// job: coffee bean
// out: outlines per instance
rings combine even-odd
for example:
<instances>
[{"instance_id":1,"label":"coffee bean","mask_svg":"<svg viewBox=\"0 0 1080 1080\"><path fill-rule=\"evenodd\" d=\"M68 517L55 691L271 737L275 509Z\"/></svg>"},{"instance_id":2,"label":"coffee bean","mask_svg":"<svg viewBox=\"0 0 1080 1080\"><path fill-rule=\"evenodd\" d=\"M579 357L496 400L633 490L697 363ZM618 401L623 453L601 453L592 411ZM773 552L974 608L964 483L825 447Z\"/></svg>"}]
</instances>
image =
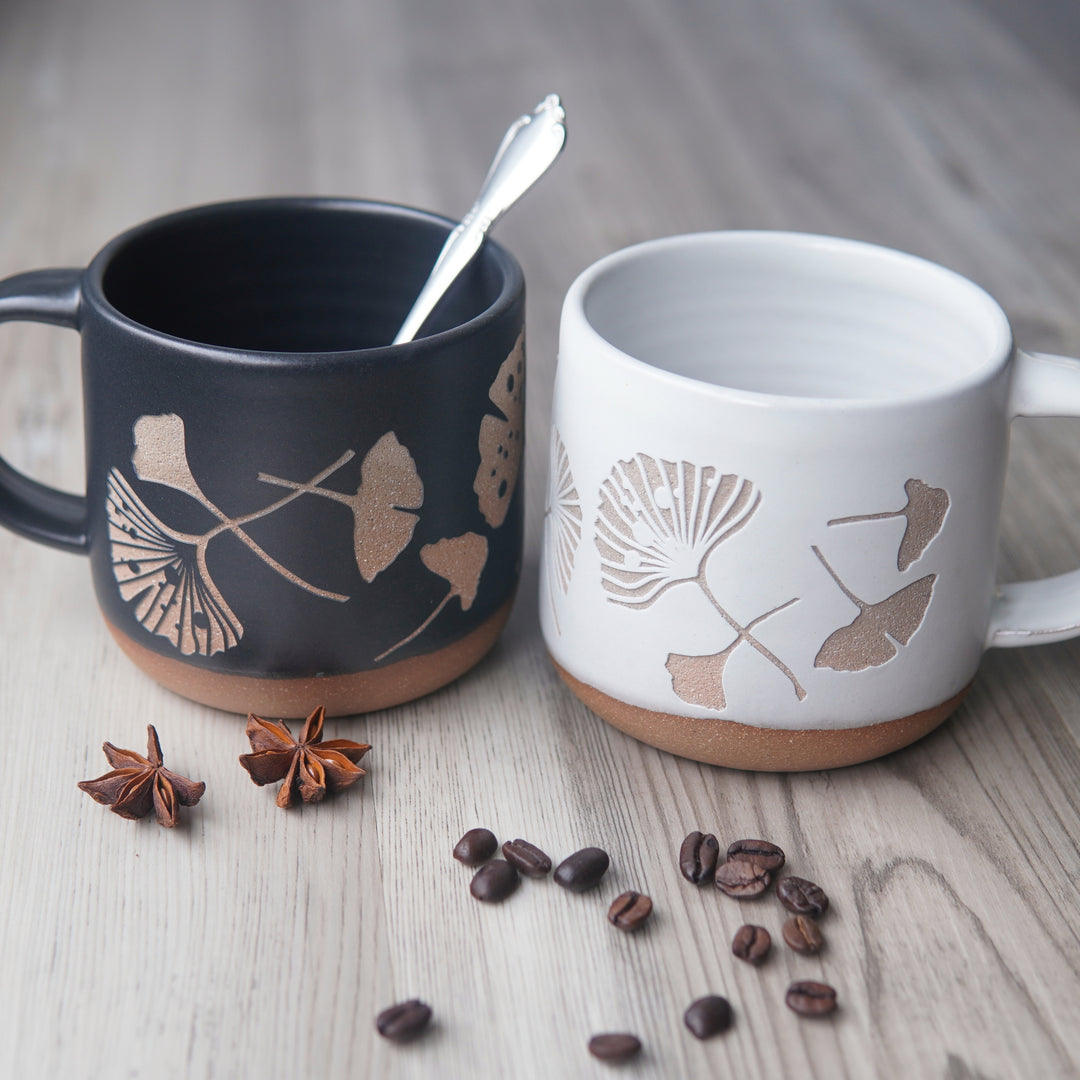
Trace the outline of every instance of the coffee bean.
<instances>
[{"instance_id":1,"label":"coffee bean","mask_svg":"<svg viewBox=\"0 0 1080 1080\"><path fill-rule=\"evenodd\" d=\"M453 852L453 857L467 866L477 866L485 862L493 856L498 846L496 835L486 828L475 828L466 832L454 847Z\"/></svg>"},{"instance_id":2,"label":"coffee bean","mask_svg":"<svg viewBox=\"0 0 1080 1080\"><path fill-rule=\"evenodd\" d=\"M792 983L786 992L785 1001L788 1007L800 1015L809 1017L825 1015L834 1011L837 1006L837 995L835 989L827 984L809 980Z\"/></svg>"},{"instance_id":3,"label":"coffee bean","mask_svg":"<svg viewBox=\"0 0 1080 1080\"><path fill-rule=\"evenodd\" d=\"M575 893L585 892L598 884L606 872L610 861L607 852L595 847L588 847L578 851L563 861L555 870L554 879L559 885Z\"/></svg>"},{"instance_id":4,"label":"coffee bean","mask_svg":"<svg viewBox=\"0 0 1080 1080\"><path fill-rule=\"evenodd\" d=\"M785 908L797 915L821 916L828 910L829 900L824 891L815 883L798 877L788 876L779 880L777 887L778 897Z\"/></svg>"},{"instance_id":5,"label":"coffee bean","mask_svg":"<svg viewBox=\"0 0 1080 1080\"><path fill-rule=\"evenodd\" d=\"M625 1062L636 1056L641 1051L641 1041L635 1036L628 1033L607 1033L593 1036L590 1040L588 1046L589 1052L595 1057L603 1061L613 1063Z\"/></svg>"},{"instance_id":6,"label":"coffee bean","mask_svg":"<svg viewBox=\"0 0 1080 1080\"><path fill-rule=\"evenodd\" d=\"M731 1026L733 1018L732 1005L724 998L717 995L709 995L696 1000L686 1010L683 1017L685 1025L696 1038L703 1040L724 1032Z\"/></svg>"},{"instance_id":7,"label":"coffee bean","mask_svg":"<svg viewBox=\"0 0 1080 1080\"><path fill-rule=\"evenodd\" d=\"M629 932L639 929L651 914L653 905L651 899L646 895L631 891L626 891L616 898L610 906L608 913L608 921L621 930Z\"/></svg>"},{"instance_id":8,"label":"coffee bean","mask_svg":"<svg viewBox=\"0 0 1080 1080\"><path fill-rule=\"evenodd\" d=\"M714 875L719 855L719 845L715 835L695 831L688 834L681 845L679 857L680 871L687 880L694 884L700 884Z\"/></svg>"},{"instance_id":9,"label":"coffee bean","mask_svg":"<svg viewBox=\"0 0 1080 1080\"><path fill-rule=\"evenodd\" d=\"M716 886L728 896L741 899L748 899L760 896L767 890L772 880L771 872L755 862L737 858L720 864L716 870L714 878Z\"/></svg>"},{"instance_id":10,"label":"coffee bean","mask_svg":"<svg viewBox=\"0 0 1080 1080\"><path fill-rule=\"evenodd\" d=\"M785 922L782 929L782 935L788 946L798 953L805 955L818 953L824 945L824 937L816 921L809 916L799 915L794 915Z\"/></svg>"},{"instance_id":11,"label":"coffee bean","mask_svg":"<svg viewBox=\"0 0 1080 1080\"><path fill-rule=\"evenodd\" d=\"M395 1042L407 1042L419 1036L427 1027L432 1015L432 1010L428 1005L417 999L413 999L384 1009L376 1018L376 1026L380 1035Z\"/></svg>"},{"instance_id":12,"label":"coffee bean","mask_svg":"<svg viewBox=\"0 0 1080 1080\"><path fill-rule=\"evenodd\" d=\"M783 867L785 863L785 855L782 849L776 845L764 840L744 839L735 842L728 847L727 854L727 860L739 858L753 861L768 870L775 871Z\"/></svg>"},{"instance_id":13,"label":"coffee bean","mask_svg":"<svg viewBox=\"0 0 1080 1080\"><path fill-rule=\"evenodd\" d=\"M763 927L746 924L737 931L732 944L732 952L738 958L756 966L761 964L766 958L771 948L771 937L768 931Z\"/></svg>"},{"instance_id":14,"label":"coffee bean","mask_svg":"<svg viewBox=\"0 0 1080 1080\"><path fill-rule=\"evenodd\" d=\"M543 877L551 871L552 865L551 859L537 847L522 839L514 839L503 844L502 851L505 859L516 867L520 873L531 878L538 878Z\"/></svg>"},{"instance_id":15,"label":"coffee bean","mask_svg":"<svg viewBox=\"0 0 1080 1080\"><path fill-rule=\"evenodd\" d=\"M484 902L500 902L512 894L517 888L520 880L516 868L504 860L492 860L481 867L473 877L470 887L471 894L477 899Z\"/></svg>"}]
</instances>

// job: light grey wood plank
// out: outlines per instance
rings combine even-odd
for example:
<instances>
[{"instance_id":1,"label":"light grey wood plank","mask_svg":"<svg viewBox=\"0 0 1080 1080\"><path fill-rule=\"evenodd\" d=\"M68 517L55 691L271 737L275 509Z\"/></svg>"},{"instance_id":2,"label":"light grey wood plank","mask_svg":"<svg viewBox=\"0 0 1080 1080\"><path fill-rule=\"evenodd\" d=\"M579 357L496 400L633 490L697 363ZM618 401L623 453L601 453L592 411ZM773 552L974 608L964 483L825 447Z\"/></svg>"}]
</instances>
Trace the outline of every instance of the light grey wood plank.
<instances>
[{"instance_id":1,"label":"light grey wood plank","mask_svg":"<svg viewBox=\"0 0 1080 1080\"><path fill-rule=\"evenodd\" d=\"M612 248L667 233L734 226L837 232L911 249L971 275L1000 297L1024 346L1080 354L1080 102L1063 57L1075 54L1076 19L1061 1L980 0L632 1L387 2L12 0L0 9L0 272L82 263L116 230L176 206L245 195L315 192L386 198L457 215L468 206L506 123L555 88L571 110L568 150L555 170L497 229L528 275L530 368L526 565L517 608L501 643L473 674L428 700L335 724L334 731L373 743L368 779L344 798L287 815L238 768L243 722L169 696L129 666L101 626L82 560L1 535L0 684L8 758L0 794L0 1074L35 1076L601 1076L584 1045L599 1028L637 1030L647 1047L634 1076L1067 1077L1079 1070L1080 644L989 653L968 702L940 732L885 761L824 774L748 775L677 760L613 732L576 702L549 668L537 627L537 573L559 304L574 275ZM80 489L82 461L76 337L60 329L0 327L0 453L45 481ZM1004 579L1060 572L1080 562L1075 489L1080 443L1072 421L1018 424L1001 528ZM792 871L820 881L834 899L822 957L800 961L778 942L782 912L773 898L741 905L679 878L674 854L689 828L772 838L787 850ZM474 824L534 840L557 857L596 842L612 851L613 869L597 894L578 897L532 881L499 908L475 904L449 849ZM93 804L73 785L105 770L102 739L139 748L147 721L159 727L168 763L208 782L208 796L178 833L122 821ZM437 1029L414 1047L391 1047L373 1033L375 1012L412 994L436 1006ZM827 1023L800 1022L781 1003L788 980L818 974L841 990L842 1012ZM681 1010L708 991L727 993L738 1017L728 1036L700 1045L681 1028ZM655 898L654 924L632 939L606 925L606 904L630 886ZM730 937L746 919L767 924L779 944L768 966L754 971L729 956Z\"/></svg>"}]
</instances>

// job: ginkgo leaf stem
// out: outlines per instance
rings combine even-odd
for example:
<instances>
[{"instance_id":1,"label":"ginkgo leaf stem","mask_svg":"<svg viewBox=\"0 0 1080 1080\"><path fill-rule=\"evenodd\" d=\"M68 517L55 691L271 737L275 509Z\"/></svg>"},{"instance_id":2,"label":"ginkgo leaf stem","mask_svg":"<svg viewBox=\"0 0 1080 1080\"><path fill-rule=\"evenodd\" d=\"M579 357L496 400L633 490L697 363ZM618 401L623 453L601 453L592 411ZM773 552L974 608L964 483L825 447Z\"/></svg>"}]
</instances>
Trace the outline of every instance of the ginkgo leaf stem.
<instances>
[{"instance_id":1,"label":"ginkgo leaf stem","mask_svg":"<svg viewBox=\"0 0 1080 1080\"><path fill-rule=\"evenodd\" d=\"M561 637L561 628L556 605L554 590L551 580L551 574L549 571L548 578L548 589L549 601L553 620L554 620L556 631Z\"/></svg>"},{"instance_id":2,"label":"ginkgo leaf stem","mask_svg":"<svg viewBox=\"0 0 1080 1080\"><path fill-rule=\"evenodd\" d=\"M210 541L224 532L231 532L259 558L282 577L314 595L339 602L346 602L350 597L314 586L286 568L271 556L245 532L242 526L271 514L296 499L302 491L294 491L263 508L231 519L194 484L194 489L183 487L174 488L193 497L219 520L219 524L202 534L189 534L173 529L162 522L161 526L173 541L193 545L200 572L206 576L205 552ZM307 483L317 484L348 462L355 455L351 449Z\"/></svg>"},{"instance_id":3,"label":"ginkgo leaf stem","mask_svg":"<svg viewBox=\"0 0 1080 1080\"><path fill-rule=\"evenodd\" d=\"M320 487L318 481L300 482L291 481L268 474L260 472L257 477L259 481L289 489L294 493L293 497L300 494L308 493L348 504L355 502L355 496L333 490Z\"/></svg>"},{"instance_id":4,"label":"ginkgo leaf stem","mask_svg":"<svg viewBox=\"0 0 1080 1080\"><path fill-rule=\"evenodd\" d=\"M307 582L275 560L244 532L241 526L275 512L297 498L301 492L292 492L262 509L234 518L229 518L207 498L203 505L221 519L221 524L205 533L197 542L200 564L204 563L206 547L215 536L227 531L233 532L246 546L274 571L291 582L317 596L339 602L347 602L349 596L322 589ZM351 449L329 466L319 472L309 483L319 483L349 461L354 455Z\"/></svg>"},{"instance_id":5,"label":"ginkgo leaf stem","mask_svg":"<svg viewBox=\"0 0 1080 1080\"><path fill-rule=\"evenodd\" d=\"M452 588L424 621L410 634L375 658L373 662L379 662L392 653L410 642L420 635L434 620L455 594Z\"/></svg>"},{"instance_id":6,"label":"ginkgo leaf stem","mask_svg":"<svg viewBox=\"0 0 1080 1080\"><path fill-rule=\"evenodd\" d=\"M838 525L888 519L906 516L904 509L892 512L881 512L872 514L860 515L832 519L827 522L828 526Z\"/></svg>"},{"instance_id":7,"label":"ginkgo leaf stem","mask_svg":"<svg viewBox=\"0 0 1080 1080\"><path fill-rule=\"evenodd\" d=\"M756 650L786 676L792 684L798 700L804 700L807 695L794 673L773 653L749 632L753 627L785 608L797 602L799 598L794 598L756 618L744 627L733 618L723 607L712 592L702 572L697 582L710 602L738 635L738 641L744 641Z\"/></svg>"},{"instance_id":8,"label":"ginkgo leaf stem","mask_svg":"<svg viewBox=\"0 0 1080 1080\"><path fill-rule=\"evenodd\" d=\"M854 594L843 582L825 558L820 550L816 545L812 545L811 549L841 590L862 612L866 612L870 606Z\"/></svg>"}]
</instances>

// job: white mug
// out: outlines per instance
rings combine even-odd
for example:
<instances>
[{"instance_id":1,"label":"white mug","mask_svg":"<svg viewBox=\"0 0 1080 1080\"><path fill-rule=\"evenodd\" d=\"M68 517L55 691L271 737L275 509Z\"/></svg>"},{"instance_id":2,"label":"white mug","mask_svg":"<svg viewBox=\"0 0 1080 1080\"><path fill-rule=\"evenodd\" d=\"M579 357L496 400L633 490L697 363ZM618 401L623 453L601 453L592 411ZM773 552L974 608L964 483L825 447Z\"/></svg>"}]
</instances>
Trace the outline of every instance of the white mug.
<instances>
[{"instance_id":1,"label":"white mug","mask_svg":"<svg viewBox=\"0 0 1080 1080\"><path fill-rule=\"evenodd\" d=\"M670 237L615 252L581 273L566 295L561 322L540 602L544 639L560 674L586 705L614 725L650 744L702 762L777 771L824 768L867 760L908 744L939 725L961 702L986 648L1057 641L1080 633L1080 570L1042 581L996 586L995 560L1010 420L1015 416L1080 415L1080 368L1075 361L1017 350L1004 312L983 289L947 269L909 255L854 241L792 233L739 231Z\"/></svg>"}]
</instances>

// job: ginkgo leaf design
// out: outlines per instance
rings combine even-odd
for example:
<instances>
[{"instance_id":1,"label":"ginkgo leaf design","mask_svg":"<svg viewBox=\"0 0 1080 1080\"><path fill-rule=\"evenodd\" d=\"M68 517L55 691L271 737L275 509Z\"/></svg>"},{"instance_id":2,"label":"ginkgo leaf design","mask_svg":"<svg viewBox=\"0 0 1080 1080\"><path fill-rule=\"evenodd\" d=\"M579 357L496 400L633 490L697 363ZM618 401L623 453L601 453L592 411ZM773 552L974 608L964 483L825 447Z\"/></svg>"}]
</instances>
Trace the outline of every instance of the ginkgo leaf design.
<instances>
[{"instance_id":1,"label":"ginkgo leaf design","mask_svg":"<svg viewBox=\"0 0 1080 1080\"><path fill-rule=\"evenodd\" d=\"M192 474L187 457L184 420L177 414L141 415L133 425L134 449L131 460L137 478L143 481L160 484L185 493L197 501L219 520L219 525L200 537L203 546L222 532L231 532L266 564L283 577L314 595L340 602L348 601L348 597L312 585L276 561L243 530L243 525L272 513L295 499L299 492L295 492L260 510L233 518L227 515L206 496ZM353 457L351 451L311 479L309 485L320 482Z\"/></svg>"},{"instance_id":2,"label":"ginkgo leaf design","mask_svg":"<svg viewBox=\"0 0 1080 1080\"><path fill-rule=\"evenodd\" d=\"M451 588L435 608L415 630L375 658L376 663L416 638L431 624L451 599L458 596L463 611L468 611L475 600L481 575L488 557L488 542L486 538L476 533L469 532L457 537L443 539L433 544L424 545L419 552L421 560L427 568L446 580Z\"/></svg>"},{"instance_id":3,"label":"ginkgo leaf design","mask_svg":"<svg viewBox=\"0 0 1080 1080\"><path fill-rule=\"evenodd\" d=\"M187 457L184 420L177 414L141 415L133 426L134 449L131 460L136 476L141 480L162 484L186 493L200 502L218 516L222 516L201 490L190 469Z\"/></svg>"},{"instance_id":4,"label":"ginkgo leaf design","mask_svg":"<svg viewBox=\"0 0 1080 1080\"><path fill-rule=\"evenodd\" d=\"M569 589L577 550L581 540L583 515L580 496L576 487L567 451L557 429L553 428L547 502L544 523L544 554L547 572L547 594L556 632L561 635L556 590L565 596Z\"/></svg>"},{"instance_id":5,"label":"ginkgo leaf design","mask_svg":"<svg viewBox=\"0 0 1080 1080\"><path fill-rule=\"evenodd\" d=\"M901 510L832 519L826 524L830 526L902 517L908 519L898 552L897 567L903 573L919 558L941 530L950 505L950 499L946 489L933 487L916 478L909 478L904 485L909 500Z\"/></svg>"},{"instance_id":6,"label":"ginkgo leaf design","mask_svg":"<svg viewBox=\"0 0 1080 1080\"><path fill-rule=\"evenodd\" d=\"M737 636L726 648L717 653L700 656L670 653L665 666L672 678L673 691L684 701L718 711L724 710L727 705L723 679L727 661L742 643L755 643L748 631L798 600L793 599L752 620L746 627L736 627ZM805 692L798 693L801 688L790 673L783 669L795 683L800 700L805 697Z\"/></svg>"},{"instance_id":7,"label":"ginkgo leaf design","mask_svg":"<svg viewBox=\"0 0 1080 1080\"><path fill-rule=\"evenodd\" d=\"M792 671L749 631L763 616L744 627L719 603L706 578L707 563L718 546L744 527L761 504L761 495L750 481L733 474L720 474L714 467L662 460L640 453L628 461L619 461L601 485L601 502L594 541L601 558L602 584L611 603L640 610L651 607L666 591L681 584L695 584L738 636L736 642L750 645L789 679L799 700L807 694Z\"/></svg>"},{"instance_id":8,"label":"ginkgo leaf design","mask_svg":"<svg viewBox=\"0 0 1080 1080\"><path fill-rule=\"evenodd\" d=\"M166 526L145 506L116 467L108 476L106 505L112 566L122 599L133 606L136 619L151 633L164 637L184 655L212 656L238 644L244 629L207 572L205 560L205 537L180 533Z\"/></svg>"},{"instance_id":9,"label":"ginkgo leaf design","mask_svg":"<svg viewBox=\"0 0 1080 1080\"><path fill-rule=\"evenodd\" d=\"M557 430L552 431L552 456L550 469L548 501L545 513L546 549L550 575L564 594L568 591L577 549L582 535L582 512L580 496L575 485L566 448Z\"/></svg>"},{"instance_id":10,"label":"ginkgo leaf design","mask_svg":"<svg viewBox=\"0 0 1080 1080\"><path fill-rule=\"evenodd\" d=\"M301 483L283 479L264 473L258 475L259 481L287 488L296 493L308 493L340 502L349 507L354 516L354 550L358 568L365 581L369 584L395 561L411 540L420 516L410 512L423 506L424 488L411 454L398 440L395 432L386 432L366 454L361 465L361 484L353 495L322 487L316 482Z\"/></svg>"},{"instance_id":11,"label":"ginkgo leaf design","mask_svg":"<svg viewBox=\"0 0 1080 1080\"><path fill-rule=\"evenodd\" d=\"M724 710L727 705L723 680L726 663L739 642L737 637L732 644L718 653L700 656L670 653L665 666L672 678L672 688L679 698L689 703L718 711Z\"/></svg>"},{"instance_id":12,"label":"ginkgo leaf design","mask_svg":"<svg viewBox=\"0 0 1080 1080\"><path fill-rule=\"evenodd\" d=\"M413 458L392 431L384 434L366 455L361 466L361 485L351 503L355 517L354 546L358 566L365 581L370 582L393 562L411 541L419 516L408 511L419 509L423 505L424 489Z\"/></svg>"},{"instance_id":13,"label":"ginkgo leaf design","mask_svg":"<svg viewBox=\"0 0 1080 1080\"><path fill-rule=\"evenodd\" d=\"M456 596L460 598L463 612L469 610L475 600L480 577L487 559L488 543L486 537L470 532L458 537L444 539L421 548L420 559L428 569L445 579L451 586L447 599Z\"/></svg>"},{"instance_id":14,"label":"ginkgo leaf design","mask_svg":"<svg viewBox=\"0 0 1080 1080\"><path fill-rule=\"evenodd\" d=\"M483 417L478 438L478 445L481 461L474 479L473 489L478 498L478 506L488 525L494 530L504 523L516 485L521 465L524 445L525 374L524 335L522 331L509 355L500 367L489 389L489 398L505 419L488 413Z\"/></svg>"},{"instance_id":15,"label":"ginkgo leaf design","mask_svg":"<svg viewBox=\"0 0 1080 1080\"><path fill-rule=\"evenodd\" d=\"M751 482L732 474L721 474L712 466L701 467L684 461L676 463L637 453L631 460L619 461L601 487L600 517L596 521L595 544L601 557L602 583L610 602L642 608L651 607L671 586L701 579L707 560L717 546L745 526L760 504L761 497Z\"/></svg>"},{"instance_id":16,"label":"ginkgo leaf design","mask_svg":"<svg viewBox=\"0 0 1080 1080\"><path fill-rule=\"evenodd\" d=\"M870 604L858 597L844 584L817 547L813 545L812 550L841 590L859 609L859 613L851 623L835 631L824 641L815 658L815 667L826 667L834 670L856 672L883 665L897 655L896 643L906 646L922 624L932 597L937 574L929 574L906 586L877 603Z\"/></svg>"}]
</instances>

